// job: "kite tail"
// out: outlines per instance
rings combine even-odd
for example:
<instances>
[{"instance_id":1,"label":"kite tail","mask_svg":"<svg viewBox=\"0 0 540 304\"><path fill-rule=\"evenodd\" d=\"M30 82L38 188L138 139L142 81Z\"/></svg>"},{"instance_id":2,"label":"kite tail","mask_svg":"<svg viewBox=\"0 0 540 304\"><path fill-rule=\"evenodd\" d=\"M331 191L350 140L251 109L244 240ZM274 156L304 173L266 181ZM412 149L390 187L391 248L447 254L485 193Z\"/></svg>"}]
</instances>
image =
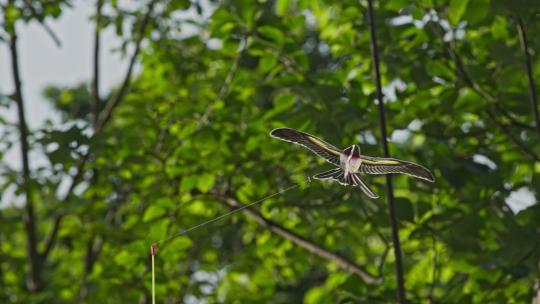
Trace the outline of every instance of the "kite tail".
<instances>
[{"instance_id":1,"label":"kite tail","mask_svg":"<svg viewBox=\"0 0 540 304\"><path fill-rule=\"evenodd\" d=\"M362 180L358 174L352 173L345 175L345 172L340 168L336 168L331 170L317 174L312 178L324 180L327 179L337 180L340 184L344 185L348 185L360 188L365 194L371 198L378 198L378 195Z\"/></svg>"}]
</instances>

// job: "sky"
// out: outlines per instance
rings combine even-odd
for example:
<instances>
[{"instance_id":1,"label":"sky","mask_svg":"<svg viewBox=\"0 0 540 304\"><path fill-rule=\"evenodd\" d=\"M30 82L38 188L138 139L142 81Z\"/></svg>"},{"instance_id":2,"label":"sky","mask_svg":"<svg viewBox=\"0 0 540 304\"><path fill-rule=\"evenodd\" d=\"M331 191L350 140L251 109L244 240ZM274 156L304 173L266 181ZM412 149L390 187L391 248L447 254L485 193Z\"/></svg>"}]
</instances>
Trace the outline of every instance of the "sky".
<instances>
[{"instance_id":1,"label":"sky","mask_svg":"<svg viewBox=\"0 0 540 304\"><path fill-rule=\"evenodd\" d=\"M39 23L17 24L18 39L19 61L26 117L30 130L36 130L49 120L55 125L60 125L60 118L42 95L43 89L49 85L70 86L85 82L89 82L92 76L92 67L93 35L94 27L90 19L95 9L92 1L73 1L73 8L67 8L60 18L55 20L48 18L46 23L60 39L61 47L57 46L53 40ZM100 89L102 94L113 88L122 78L127 67L127 60L114 51L121 43L112 28L102 31L100 59ZM11 94L14 89L11 71L11 59L7 44L0 42L0 94ZM21 169L21 163L18 146L14 146L4 157L3 162L13 169ZM9 109L0 109L0 115L11 122L16 122L16 108L13 102ZM45 157L39 153L35 152L30 154L30 167L46 162ZM14 197L12 189L1 196L0 207L13 200L18 201Z\"/></svg>"},{"instance_id":2,"label":"sky","mask_svg":"<svg viewBox=\"0 0 540 304\"><path fill-rule=\"evenodd\" d=\"M29 24L19 24L17 28L19 35L19 61L23 83L23 92L26 104L26 111L29 128L35 128L41 126L46 119L58 120L51 108L42 96L42 91L45 86L53 84L64 86L74 85L84 81L88 81L91 77L92 64L93 32L94 28L89 19L94 10L93 1L73 1L73 8L69 9L57 20L47 19L47 23L59 37L62 44L59 48L39 23L33 22ZM122 78L125 68L125 61L116 53L111 52L111 48L119 46L120 40L116 38L112 29L106 29L102 35L101 64L101 75L100 84L104 93ZM0 92L7 95L13 91L13 84L11 73L10 55L6 43L1 43L0 48ZM15 107L12 107L11 112L15 113Z\"/></svg>"},{"instance_id":3,"label":"sky","mask_svg":"<svg viewBox=\"0 0 540 304\"><path fill-rule=\"evenodd\" d=\"M73 8L67 8L58 20L47 19L46 22L59 38L62 46L57 46L41 25L35 22L28 24L19 24L17 28L19 36L19 62L23 84L23 95L25 99L27 122L31 130L36 130L48 120L52 121L56 125L60 123L60 119L54 112L42 95L43 89L49 85L70 86L89 81L92 76L93 24L90 18L94 12L94 1L73 1ZM127 65L127 60L112 50L119 46L121 42L116 36L113 29L109 28L102 32L100 63L100 87L102 93L110 90L123 78ZM10 55L6 43L0 43L0 94L11 94L13 90L13 81L11 75ZM514 213L534 204L536 200L532 192L524 186L511 194L506 201ZM14 169L20 169L21 165L18 147L13 147L5 156L3 161ZM12 122L16 122L16 109L13 104L8 110L0 109L0 115ZM38 153L30 153L31 168L46 161L44 157ZM0 207L13 198L13 193L3 193L0 202ZM194 33L187 27L184 31L187 36ZM207 18L212 10L206 9L204 18ZM397 133L392 136L395 142L399 142ZM205 0L202 7L209 8L209 4ZM184 16L192 18L193 13L189 12Z\"/></svg>"}]
</instances>

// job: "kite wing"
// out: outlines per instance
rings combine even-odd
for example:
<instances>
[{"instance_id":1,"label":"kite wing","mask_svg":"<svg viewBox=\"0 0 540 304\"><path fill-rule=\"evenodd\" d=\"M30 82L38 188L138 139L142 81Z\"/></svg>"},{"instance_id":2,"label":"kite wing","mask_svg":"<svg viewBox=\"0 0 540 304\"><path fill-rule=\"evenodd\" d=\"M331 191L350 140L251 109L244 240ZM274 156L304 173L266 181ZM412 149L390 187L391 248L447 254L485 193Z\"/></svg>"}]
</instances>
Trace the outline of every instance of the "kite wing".
<instances>
[{"instance_id":1,"label":"kite wing","mask_svg":"<svg viewBox=\"0 0 540 304\"><path fill-rule=\"evenodd\" d=\"M434 182L434 178L432 173L426 168L420 165L411 162L403 161L397 159L372 157L362 155L361 157L362 161L358 171L361 173L370 174L383 174L400 173L405 174L422 179L432 182Z\"/></svg>"},{"instance_id":2,"label":"kite wing","mask_svg":"<svg viewBox=\"0 0 540 304\"><path fill-rule=\"evenodd\" d=\"M339 166L340 162L340 155L341 151L337 148L319 138L307 133L299 131L289 128L278 128L271 131L270 135L274 137L282 140L291 142L302 146L310 150L318 155L322 157L327 161L335 165Z\"/></svg>"}]
</instances>

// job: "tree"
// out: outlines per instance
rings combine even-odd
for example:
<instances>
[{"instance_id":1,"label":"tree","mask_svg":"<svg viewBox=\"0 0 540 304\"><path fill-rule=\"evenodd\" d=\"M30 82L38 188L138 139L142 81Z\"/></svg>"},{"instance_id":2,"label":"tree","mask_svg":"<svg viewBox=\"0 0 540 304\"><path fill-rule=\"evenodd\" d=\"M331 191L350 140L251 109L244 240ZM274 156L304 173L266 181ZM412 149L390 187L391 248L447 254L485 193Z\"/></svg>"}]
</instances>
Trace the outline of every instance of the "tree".
<instances>
[{"instance_id":1,"label":"tree","mask_svg":"<svg viewBox=\"0 0 540 304\"><path fill-rule=\"evenodd\" d=\"M90 82L76 87L49 87L44 93L63 118L63 125L27 131L17 66L16 24L60 16L68 7L65 1L30 2L13 0L1 5L5 22L0 38L11 47L15 93L3 97L21 110L16 127L2 121L5 132L18 130L22 161L30 151L41 151L50 162L46 167L24 165L21 173L2 165L3 189L14 186L24 199L22 206L9 204L1 210L0 268L1 302L150 302L149 245L195 225L295 185L301 185L243 211L157 245L157 297L159 302L195 301L245 303L395 302L397 286L388 214L383 178L367 179L382 199L373 201L353 189L320 181L305 182L307 177L327 166L309 153L269 138L271 128L286 126L307 131L343 147L358 142L366 155L382 155L376 88L371 59L368 2L348 1L146 1L123 7L115 1L97 0L93 51L95 64ZM514 214L507 201L519 191L537 197L540 190L540 152L535 84L540 72L534 52L540 45L534 34L538 29L538 10L532 1L394 1L374 2L375 21L391 156L424 164L435 172L435 185L401 176L393 177L393 192L401 242L406 296L411 303L530 302L538 292L539 230L538 203ZM130 62L124 79L113 92L102 92L98 86L100 33L105 27L116 27ZM194 36L181 34L188 24L196 29ZM3 135L2 145L11 146L15 138ZM61 183L69 184L67 194L58 192ZM139 61L142 70L135 75L132 68Z\"/></svg>"}]
</instances>

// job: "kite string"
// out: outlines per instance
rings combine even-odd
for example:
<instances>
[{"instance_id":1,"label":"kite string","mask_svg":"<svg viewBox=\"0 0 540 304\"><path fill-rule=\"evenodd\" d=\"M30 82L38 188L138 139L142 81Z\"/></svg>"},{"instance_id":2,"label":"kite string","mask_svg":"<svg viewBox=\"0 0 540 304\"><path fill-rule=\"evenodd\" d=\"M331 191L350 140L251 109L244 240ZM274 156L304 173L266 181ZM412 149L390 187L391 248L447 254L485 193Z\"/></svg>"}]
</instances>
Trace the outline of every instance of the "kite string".
<instances>
[{"instance_id":1,"label":"kite string","mask_svg":"<svg viewBox=\"0 0 540 304\"><path fill-rule=\"evenodd\" d=\"M152 243L151 248L150 247L151 251L152 273L152 304L155 304L155 261L156 249L157 245L156 243Z\"/></svg>"},{"instance_id":2,"label":"kite string","mask_svg":"<svg viewBox=\"0 0 540 304\"><path fill-rule=\"evenodd\" d=\"M152 297L152 304L155 304L155 260L157 245L173 239L177 237L185 234L189 232L202 227L206 225L217 221L240 211L247 208L260 203L270 198L284 193L300 186L300 182L294 185L262 198L256 201L246 205L244 205L231 211L214 218L201 223L187 229L183 230L168 237L157 242L152 243L150 248L151 250L151 257L152 285L151 289ZM307 183L310 184L311 183L311 179L308 175L307 179Z\"/></svg>"},{"instance_id":3,"label":"kite string","mask_svg":"<svg viewBox=\"0 0 540 304\"><path fill-rule=\"evenodd\" d=\"M256 201L238 208L209 220L191 227L187 229L183 230L155 243L157 244L161 244L165 242L169 241L175 238L202 227L206 225L217 221L240 211L247 208L260 203L270 198L284 193L295 188L299 187L300 184L296 184L267 196L260 199ZM307 180L309 184L312 180L308 177Z\"/></svg>"}]
</instances>

